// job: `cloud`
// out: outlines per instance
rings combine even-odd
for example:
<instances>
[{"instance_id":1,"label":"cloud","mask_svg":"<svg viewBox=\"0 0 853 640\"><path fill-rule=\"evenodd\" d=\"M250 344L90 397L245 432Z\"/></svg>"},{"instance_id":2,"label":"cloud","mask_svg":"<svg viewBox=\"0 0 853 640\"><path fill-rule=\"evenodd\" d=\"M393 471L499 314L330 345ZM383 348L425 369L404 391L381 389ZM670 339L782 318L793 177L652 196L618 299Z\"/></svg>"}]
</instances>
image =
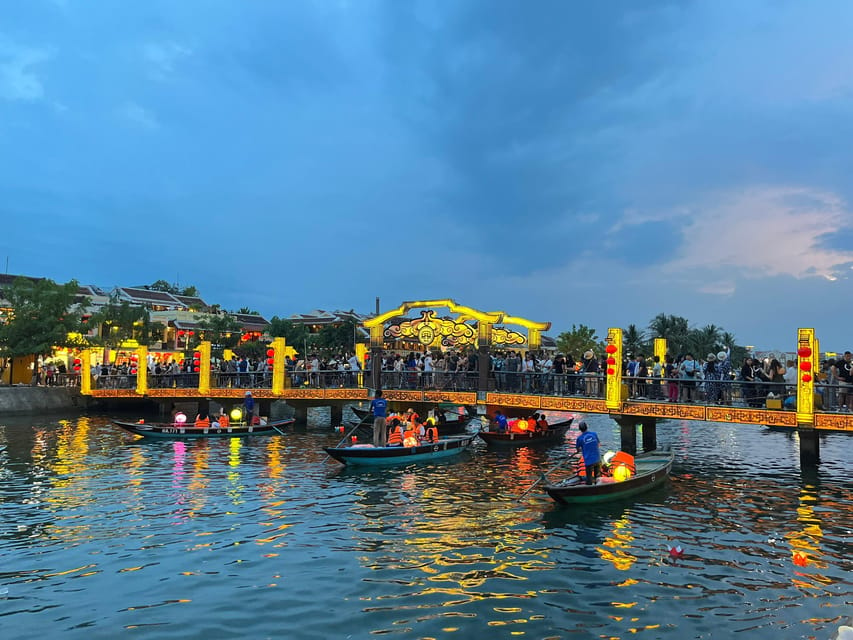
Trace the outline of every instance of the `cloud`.
<instances>
[{"instance_id":1,"label":"cloud","mask_svg":"<svg viewBox=\"0 0 853 640\"><path fill-rule=\"evenodd\" d=\"M155 130L160 128L160 124L153 112L134 102L127 102L120 110L120 115L130 122L142 128L150 130Z\"/></svg>"},{"instance_id":2,"label":"cloud","mask_svg":"<svg viewBox=\"0 0 853 640\"><path fill-rule=\"evenodd\" d=\"M682 241L674 259L663 266L669 272L704 278L726 275L752 279L787 275L799 279L817 276L833 280L853 261L853 250L827 248L824 243L826 237L850 229L853 218L842 200L833 193L805 187L759 186L726 194L715 201L689 208L689 220L681 227ZM705 288L708 292L730 292L732 288L730 283L724 286L707 284Z\"/></svg>"},{"instance_id":3,"label":"cloud","mask_svg":"<svg viewBox=\"0 0 853 640\"><path fill-rule=\"evenodd\" d=\"M173 41L163 41L159 42L150 42L144 45L142 49L142 53L145 60L148 63L150 72L153 77L160 80L165 80L174 74L177 64L183 59L192 55L193 51L190 47Z\"/></svg>"},{"instance_id":4,"label":"cloud","mask_svg":"<svg viewBox=\"0 0 853 640\"><path fill-rule=\"evenodd\" d=\"M36 101L44 97L44 87L41 79L32 68L50 59L52 55L50 49L15 45L5 40L0 37L0 99L12 101Z\"/></svg>"}]
</instances>

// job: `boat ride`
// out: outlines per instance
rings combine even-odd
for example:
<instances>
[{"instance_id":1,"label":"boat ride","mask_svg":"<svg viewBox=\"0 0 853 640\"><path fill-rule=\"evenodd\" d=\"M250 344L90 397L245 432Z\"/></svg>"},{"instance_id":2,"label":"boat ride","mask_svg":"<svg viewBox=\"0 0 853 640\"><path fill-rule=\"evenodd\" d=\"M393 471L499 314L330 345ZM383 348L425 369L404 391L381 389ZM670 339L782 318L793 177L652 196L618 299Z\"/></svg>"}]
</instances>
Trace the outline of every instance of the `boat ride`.
<instances>
[{"instance_id":1,"label":"boat ride","mask_svg":"<svg viewBox=\"0 0 853 640\"><path fill-rule=\"evenodd\" d=\"M526 424L519 426L520 421L509 421L507 431L499 431L492 429L480 431L476 434L489 445L510 447L515 446L527 446L545 444L551 445L563 442L574 418L544 426L537 426L531 427Z\"/></svg>"},{"instance_id":2,"label":"boat ride","mask_svg":"<svg viewBox=\"0 0 853 640\"><path fill-rule=\"evenodd\" d=\"M544 489L556 502L565 505L599 503L627 498L661 485L669 476L674 458L673 452L652 451L633 456L624 452L617 452L609 462L607 454L603 458L609 468L607 474L601 476L595 484L586 484L585 471L582 461L576 466L574 475L559 482L545 484Z\"/></svg>"},{"instance_id":3,"label":"boat ride","mask_svg":"<svg viewBox=\"0 0 853 640\"><path fill-rule=\"evenodd\" d=\"M344 447L328 447L324 449L329 456L346 465L377 466L387 466L434 460L454 456L465 450L475 438L476 434L439 437L435 442L428 442L413 446L394 446L376 447L371 444L356 444Z\"/></svg>"},{"instance_id":4,"label":"boat ride","mask_svg":"<svg viewBox=\"0 0 853 640\"><path fill-rule=\"evenodd\" d=\"M293 424L296 419L290 418L258 424L232 424L218 427L212 425L208 426L198 427L191 424L178 422L168 423L126 422L128 421L112 420L113 424L133 434L148 438L171 439L224 438L255 436L264 436L284 433L283 429Z\"/></svg>"}]
</instances>

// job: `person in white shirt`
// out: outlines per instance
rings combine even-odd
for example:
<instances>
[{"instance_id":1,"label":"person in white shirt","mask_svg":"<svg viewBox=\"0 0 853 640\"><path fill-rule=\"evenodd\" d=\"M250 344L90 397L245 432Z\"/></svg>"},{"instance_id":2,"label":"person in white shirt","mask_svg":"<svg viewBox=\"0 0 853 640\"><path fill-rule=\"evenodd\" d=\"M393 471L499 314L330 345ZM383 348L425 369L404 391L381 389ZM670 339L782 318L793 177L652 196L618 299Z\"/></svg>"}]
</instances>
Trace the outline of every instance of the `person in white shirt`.
<instances>
[{"instance_id":1,"label":"person in white shirt","mask_svg":"<svg viewBox=\"0 0 853 640\"><path fill-rule=\"evenodd\" d=\"M434 369L433 362L433 358L429 352L423 357L423 384L424 388L428 388L432 386L433 382L433 373Z\"/></svg>"}]
</instances>

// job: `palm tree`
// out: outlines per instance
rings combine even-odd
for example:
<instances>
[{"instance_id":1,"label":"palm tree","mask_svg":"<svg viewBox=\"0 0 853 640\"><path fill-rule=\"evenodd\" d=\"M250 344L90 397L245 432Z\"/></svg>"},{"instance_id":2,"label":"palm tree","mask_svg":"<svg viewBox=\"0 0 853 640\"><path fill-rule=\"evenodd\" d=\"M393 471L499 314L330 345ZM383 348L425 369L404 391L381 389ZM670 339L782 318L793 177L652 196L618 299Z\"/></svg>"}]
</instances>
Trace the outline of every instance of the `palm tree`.
<instances>
[{"instance_id":1,"label":"palm tree","mask_svg":"<svg viewBox=\"0 0 853 640\"><path fill-rule=\"evenodd\" d=\"M623 348L625 353L629 353L635 355L641 354L647 344L645 344L646 338L645 333L637 328L637 326L633 324L629 324L627 328L623 330Z\"/></svg>"},{"instance_id":2,"label":"palm tree","mask_svg":"<svg viewBox=\"0 0 853 640\"><path fill-rule=\"evenodd\" d=\"M657 337L666 339L668 352L672 354L682 354L687 347L687 337L689 333L689 324L687 319L683 317L661 313L654 317L649 324L649 329L650 337L654 338Z\"/></svg>"}]
</instances>

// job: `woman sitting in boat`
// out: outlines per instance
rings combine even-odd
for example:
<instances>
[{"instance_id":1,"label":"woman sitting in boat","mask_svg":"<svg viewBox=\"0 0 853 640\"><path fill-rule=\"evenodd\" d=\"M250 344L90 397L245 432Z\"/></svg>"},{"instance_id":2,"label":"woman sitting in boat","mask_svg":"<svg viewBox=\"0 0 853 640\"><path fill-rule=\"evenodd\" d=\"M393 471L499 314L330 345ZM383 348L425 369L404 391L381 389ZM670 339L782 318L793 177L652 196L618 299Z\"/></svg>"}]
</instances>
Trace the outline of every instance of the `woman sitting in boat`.
<instances>
[{"instance_id":1,"label":"woman sitting in boat","mask_svg":"<svg viewBox=\"0 0 853 640\"><path fill-rule=\"evenodd\" d=\"M207 412L202 410L196 417L195 422L195 426L199 428L209 428L211 424L210 418Z\"/></svg>"},{"instance_id":2,"label":"woman sitting in boat","mask_svg":"<svg viewBox=\"0 0 853 640\"><path fill-rule=\"evenodd\" d=\"M220 412L215 421L210 425L216 428L229 428L230 424L230 419L228 415L224 410L225 409L220 409Z\"/></svg>"},{"instance_id":3,"label":"woman sitting in boat","mask_svg":"<svg viewBox=\"0 0 853 640\"><path fill-rule=\"evenodd\" d=\"M387 437L386 446L403 446L403 432L401 423L399 419L395 418L390 423L389 431Z\"/></svg>"},{"instance_id":4,"label":"woman sitting in boat","mask_svg":"<svg viewBox=\"0 0 853 640\"><path fill-rule=\"evenodd\" d=\"M544 432L548 430L550 426L546 418L545 414L541 413L540 412L537 422L536 422L538 430Z\"/></svg>"}]
</instances>

